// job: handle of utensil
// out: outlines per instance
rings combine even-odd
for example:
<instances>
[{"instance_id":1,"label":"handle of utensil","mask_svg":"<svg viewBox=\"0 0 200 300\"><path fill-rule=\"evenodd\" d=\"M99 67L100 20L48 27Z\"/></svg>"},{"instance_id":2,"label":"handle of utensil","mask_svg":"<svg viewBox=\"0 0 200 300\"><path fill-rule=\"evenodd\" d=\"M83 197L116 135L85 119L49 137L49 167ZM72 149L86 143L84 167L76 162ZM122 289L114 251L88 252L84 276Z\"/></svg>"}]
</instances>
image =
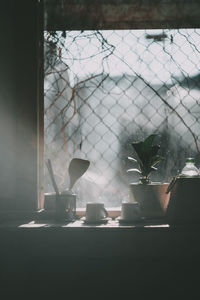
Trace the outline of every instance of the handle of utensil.
<instances>
[{"instance_id":1,"label":"handle of utensil","mask_svg":"<svg viewBox=\"0 0 200 300\"><path fill-rule=\"evenodd\" d=\"M102 207L104 214L105 212L105 216L107 219L108 215L108 212L105 208L104 206L103 209Z\"/></svg>"},{"instance_id":2,"label":"handle of utensil","mask_svg":"<svg viewBox=\"0 0 200 300\"><path fill-rule=\"evenodd\" d=\"M56 195L59 195L59 191L57 186L53 172L52 165L50 159L48 159L46 163L50 176L54 189L56 193Z\"/></svg>"},{"instance_id":3,"label":"handle of utensil","mask_svg":"<svg viewBox=\"0 0 200 300\"><path fill-rule=\"evenodd\" d=\"M169 184L168 189L167 187L166 194L167 194L171 191L176 182L178 177L176 176L174 176Z\"/></svg>"}]
</instances>

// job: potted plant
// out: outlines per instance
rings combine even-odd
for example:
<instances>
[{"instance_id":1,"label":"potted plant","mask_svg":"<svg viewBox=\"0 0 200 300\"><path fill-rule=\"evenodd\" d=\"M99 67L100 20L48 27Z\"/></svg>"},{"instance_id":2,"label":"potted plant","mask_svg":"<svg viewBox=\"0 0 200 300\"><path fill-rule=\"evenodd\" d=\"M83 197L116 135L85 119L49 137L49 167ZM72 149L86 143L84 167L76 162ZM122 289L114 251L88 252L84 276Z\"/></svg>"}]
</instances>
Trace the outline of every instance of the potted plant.
<instances>
[{"instance_id":1,"label":"potted plant","mask_svg":"<svg viewBox=\"0 0 200 300\"><path fill-rule=\"evenodd\" d=\"M163 217L166 211L170 195L166 193L169 183L153 182L150 179L151 172L155 171L157 170L156 166L159 162L163 160L163 156L157 155L161 145L155 144L153 145L154 140L157 135L155 134L151 134L143 141L138 141L131 144L134 150L136 155L136 159L132 157L127 158L133 162L138 162L138 168L127 169L127 172L137 172L140 176L138 183L130 183L130 197L131 201L135 201L140 204L141 216L144 217L154 218L159 217Z\"/></svg>"}]
</instances>

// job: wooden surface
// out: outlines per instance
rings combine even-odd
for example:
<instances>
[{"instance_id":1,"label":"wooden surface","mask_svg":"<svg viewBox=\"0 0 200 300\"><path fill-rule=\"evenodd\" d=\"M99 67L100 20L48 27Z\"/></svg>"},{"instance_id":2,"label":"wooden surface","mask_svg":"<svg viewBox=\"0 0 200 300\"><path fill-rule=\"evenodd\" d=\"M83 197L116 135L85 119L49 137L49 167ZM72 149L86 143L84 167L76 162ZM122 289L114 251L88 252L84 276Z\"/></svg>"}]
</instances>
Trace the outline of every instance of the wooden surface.
<instances>
[{"instance_id":1,"label":"wooden surface","mask_svg":"<svg viewBox=\"0 0 200 300\"><path fill-rule=\"evenodd\" d=\"M197 0L145 0L93 0L45 0L45 9L46 13L45 18L45 30L78 30L121 29L136 29L169 28L192 28L199 27L199 20L200 2Z\"/></svg>"},{"instance_id":2,"label":"wooden surface","mask_svg":"<svg viewBox=\"0 0 200 300\"><path fill-rule=\"evenodd\" d=\"M16 253L27 251L33 255L51 255L54 253L59 256L73 256L77 257L81 256L104 257L136 257L141 258L166 257L188 258L192 256L199 257L200 249L200 226L170 226L167 224L145 224L120 226L118 221L111 221L106 225L86 225L80 220L70 223L57 223L53 222L28 220L30 221L17 221L1 224L0 228L1 248L0 250L6 253L15 249Z\"/></svg>"}]
</instances>

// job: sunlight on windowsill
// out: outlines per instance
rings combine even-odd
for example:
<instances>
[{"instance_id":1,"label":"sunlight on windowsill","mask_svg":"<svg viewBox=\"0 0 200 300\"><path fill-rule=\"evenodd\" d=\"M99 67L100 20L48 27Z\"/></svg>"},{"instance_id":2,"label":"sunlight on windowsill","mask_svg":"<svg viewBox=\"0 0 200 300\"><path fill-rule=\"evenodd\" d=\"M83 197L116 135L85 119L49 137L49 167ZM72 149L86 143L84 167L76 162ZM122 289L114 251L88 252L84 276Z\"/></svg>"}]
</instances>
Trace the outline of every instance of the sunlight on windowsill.
<instances>
[{"instance_id":1,"label":"sunlight on windowsill","mask_svg":"<svg viewBox=\"0 0 200 300\"><path fill-rule=\"evenodd\" d=\"M82 228L80 227L88 228L86 227L93 228L120 228L136 228L134 229L141 228L169 228L169 224L145 224L141 223L135 224L125 224L121 225L118 221L118 219L114 220L110 218L106 224L85 224L83 219L81 217L81 219L71 222L65 222L67 221L59 222L60 223L51 221L45 223L41 223L37 221L33 221L17 226L20 228L44 228L51 227L70 228Z\"/></svg>"}]
</instances>

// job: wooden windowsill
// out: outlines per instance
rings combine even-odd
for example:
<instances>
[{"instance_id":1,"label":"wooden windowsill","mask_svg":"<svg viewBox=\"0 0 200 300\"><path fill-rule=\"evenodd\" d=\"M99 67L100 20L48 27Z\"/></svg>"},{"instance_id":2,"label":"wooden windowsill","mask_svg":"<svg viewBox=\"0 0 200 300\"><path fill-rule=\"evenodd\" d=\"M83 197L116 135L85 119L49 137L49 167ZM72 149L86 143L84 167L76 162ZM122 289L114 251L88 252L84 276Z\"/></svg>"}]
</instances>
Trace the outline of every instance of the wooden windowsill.
<instances>
[{"instance_id":1,"label":"wooden windowsill","mask_svg":"<svg viewBox=\"0 0 200 300\"><path fill-rule=\"evenodd\" d=\"M109 217L109 221L105 224L88 224L84 223L83 217L85 216L85 209L77 209L76 214L77 217L75 221L72 222L64 220L56 220L55 215L53 211L46 211L42 210L38 211L6 211L0 212L0 228L23 228L32 229L36 228L47 229L49 228L54 229L84 230L91 229L99 230L103 229L108 230L115 230L129 229L139 231L159 230L164 231L178 231L200 231L200 224L188 224L184 223L180 224L170 224L163 218L151 220L149 219L143 222L139 222L128 224L129 223L124 224L119 222L118 218L120 215L120 209L108 209Z\"/></svg>"}]
</instances>

